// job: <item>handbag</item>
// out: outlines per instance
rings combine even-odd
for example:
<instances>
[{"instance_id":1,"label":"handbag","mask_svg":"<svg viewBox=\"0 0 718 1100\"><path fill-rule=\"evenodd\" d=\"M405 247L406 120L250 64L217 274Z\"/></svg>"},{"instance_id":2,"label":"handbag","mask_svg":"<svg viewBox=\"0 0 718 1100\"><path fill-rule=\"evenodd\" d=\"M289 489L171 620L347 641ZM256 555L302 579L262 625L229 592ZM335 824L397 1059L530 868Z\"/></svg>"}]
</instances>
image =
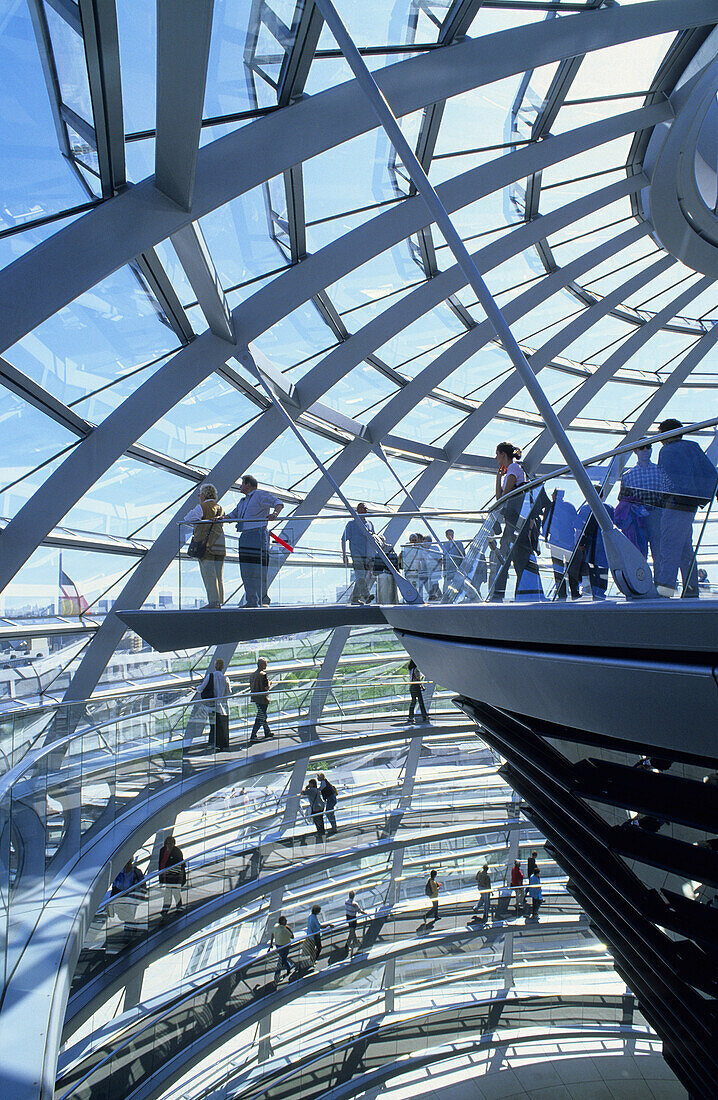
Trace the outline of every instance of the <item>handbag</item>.
<instances>
[{"instance_id":1,"label":"handbag","mask_svg":"<svg viewBox=\"0 0 718 1100\"><path fill-rule=\"evenodd\" d=\"M206 554L215 520L211 520L207 534L204 539L199 539L193 536L187 549L187 557L195 559L202 560Z\"/></svg>"}]
</instances>

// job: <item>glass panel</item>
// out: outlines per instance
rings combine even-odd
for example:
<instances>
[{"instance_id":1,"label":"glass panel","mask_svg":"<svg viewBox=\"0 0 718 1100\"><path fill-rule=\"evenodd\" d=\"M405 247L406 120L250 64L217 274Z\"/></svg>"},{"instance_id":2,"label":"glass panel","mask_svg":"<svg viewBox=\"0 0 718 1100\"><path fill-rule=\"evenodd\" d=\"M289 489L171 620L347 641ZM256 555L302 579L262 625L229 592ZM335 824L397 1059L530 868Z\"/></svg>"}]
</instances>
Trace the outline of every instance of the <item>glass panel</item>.
<instances>
[{"instance_id":1,"label":"glass panel","mask_svg":"<svg viewBox=\"0 0 718 1100\"><path fill-rule=\"evenodd\" d=\"M27 4L6 5L0 39L0 85L4 107L0 115L0 142L3 152L2 200L0 204L0 226L5 227L33 220L85 202L87 193L60 150L37 46ZM9 262L8 249L13 256L29 247L12 245L13 238L0 242L0 257L3 263ZM59 225L42 231L42 238L55 231Z\"/></svg>"}]
</instances>

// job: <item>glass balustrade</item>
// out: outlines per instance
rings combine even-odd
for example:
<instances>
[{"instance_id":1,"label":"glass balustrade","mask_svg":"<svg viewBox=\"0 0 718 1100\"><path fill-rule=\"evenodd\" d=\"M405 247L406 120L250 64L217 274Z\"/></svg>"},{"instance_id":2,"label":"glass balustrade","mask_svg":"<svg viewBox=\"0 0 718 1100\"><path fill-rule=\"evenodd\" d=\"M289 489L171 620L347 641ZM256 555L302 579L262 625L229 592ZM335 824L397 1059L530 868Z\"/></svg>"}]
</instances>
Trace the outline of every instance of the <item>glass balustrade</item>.
<instances>
[{"instance_id":1,"label":"glass balustrade","mask_svg":"<svg viewBox=\"0 0 718 1100\"><path fill-rule=\"evenodd\" d=\"M397 808L401 790L367 786L350 790L341 785L336 812L339 832L318 836L303 799L297 796L263 797L251 801L247 790L229 789L212 802L214 826L210 837L204 830L206 806L194 834L185 826L177 837L184 857L176 891L166 890L163 875L141 851L134 860L142 879L127 890L114 890L101 905L91 925L73 980L71 995L124 953L175 923L178 918L213 902L222 902L228 907L255 896L264 897L271 889L273 879L294 868L321 873L331 867L334 875L355 883L359 872L364 892L367 888L367 872L358 866L352 849L373 845L374 855L370 877L378 880L379 891L388 889L388 860L393 840L402 845L421 844L426 853L422 860L437 859L453 884L472 880L485 859L504 878L505 833L512 828L510 792L498 785L484 793L480 802L468 791L453 798L448 806L440 805L435 795L415 795L416 807ZM410 873L397 884L397 896L408 896ZM224 833L232 835L232 841L224 846L211 843ZM444 834L451 835L455 858L449 855ZM436 817L441 812L444 831L437 832ZM534 839L524 838L525 859ZM241 920L258 919L251 913Z\"/></svg>"},{"instance_id":2,"label":"glass balustrade","mask_svg":"<svg viewBox=\"0 0 718 1100\"><path fill-rule=\"evenodd\" d=\"M250 564L260 578L261 600L247 597L239 575L246 576L247 554L229 523L223 525L224 561L194 560L188 555L203 552L207 523L179 524L178 574L179 608L186 609L218 605L215 588L204 593L202 580L223 569L226 576L221 602L225 607L259 603L268 606L343 604L391 605L402 600L399 576L407 580L423 602L483 602L623 598L609 567L604 535L571 474L562 469L558 474L514 486L515 474L501 497L480 511L405 511L400 515L366 514L377 541L362 535L362 546L305 548L295 544L311 519L321 529L327 520L336 525L337 516L303 517L301 523L288 520L267 533L265 548ZM675 470L652 461L650 446L636 448L636 459L623 447L588 461L586 467L616 529L646 558L659 596L691 598L710 595L712 584L718 587L715 526L718 471L704 455L701 469Z\"/></svg>"},{"instance_id":3,"label":"glass balustrade","mask_svg":"<svg viewBox=\"0 0 718 1100\"><path fill-rule=\"evenodd\" d=\"M104 831L112 830L125 813L141 804L148 810L161 803L170 787L178 796L195 790L221 764L226 770L255 760L258 769L264 753L271 753L272 767L292 765L298 744L345 737L345 745L363 745L375 730L383 753L399 752L407 735L397 728L395 741L386 732L386 721L398 718L408 703L405 679L374 679L371 685L327 684L330 695L321 727L307 721L308 708L318 684L316 679L276 685L271 694L272 738L256 742L250 737L257 709L245 689L227 699L230 736L228 751L216 750L212 738L213 701L186 701L103 722L61 737L62 722L57 723L58 734L29 751L0 780L0 925L1 973L4 980L22 948L24 939L39 910L60 887L66 870ZM448 706L449 697L436 695L432 713Z\"/></svg>"},{"instance_id":4,"label":"glass balustrade","mask_svg":"<svg viewBox=\"0 0 718 1100\"><path fill-rule=\"evenodd\" d=\"M226 960L220 972L203 979L195 978L194 987L183 994L173 990L172 1003L154 1009L145 1004L141 1014L117 1022L115 1035L106 1030L91 1052L61 1074L56 1094L60 1100L123 1097L139 1066L144 1078L157 1071L170 1059L196 1042L202 1043L215 1028L247 1025L275 1006L267 999L284 989L284 999L309 994L313 989L329 991L355 988L357 982L379 971L391 958L445 959L452 944L457 947L463 969L473 961L477 967L484 947L483 924L475 919L473 897L457 892L442 899L439 920L435 920L428 899L419 897L408 903L381 907L359 920L354 931L345 920L329 921L321 930L321 945L304 933L307 906L294 918L291 903L282 909L297 932L289 954L291 973L287 985L275 980L278 960L276 951L267 950L266 942L241 953L237 961ZM539 930L543 939L553 929L563 934L582 923L576 903L559 891L548 895L539 926L523 921L523 935ZM417 893L422 879L416 878Z\"/></svg>"}]
</instances>

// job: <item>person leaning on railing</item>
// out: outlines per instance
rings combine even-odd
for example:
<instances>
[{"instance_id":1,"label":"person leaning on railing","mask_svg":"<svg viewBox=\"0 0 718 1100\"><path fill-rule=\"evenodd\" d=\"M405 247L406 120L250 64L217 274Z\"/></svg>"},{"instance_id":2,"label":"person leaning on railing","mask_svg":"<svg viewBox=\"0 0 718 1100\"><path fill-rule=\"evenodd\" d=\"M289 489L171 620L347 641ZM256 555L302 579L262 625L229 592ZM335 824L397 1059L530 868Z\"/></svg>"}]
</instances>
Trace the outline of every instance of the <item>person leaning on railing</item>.
<instances>
[{"instance_id":1,"label":"person leaning on railing","mask_svg":"<svg viewBox=\"0 0 718 1100\"><path fill-rule=\"evenodd\" d=\"M224 514L222 508L217 502L217 489L210 483L205 483L200 489L199 495L200 501L184 518L184 523L193 524L192 533L187 555L198 560L207 596L206 608L220 608L224 602L223 570L226 553L224 526L219 521Z\"/></svg>"},{"instance_id":2,"label":"person leaning on railing","mask_svg":"<svg viewBox=\"0 0 718 1100\"><path fill-rule=\"evenodd\" d=\"M240 492L243 498L227 516L227 520L236 520L236 526L239 533L239 558L240 572L244 588L246 606L256 608L266 606L270 603L267 591L269 548L268 521L277 519L284 506L282 502L270 492L259 489L257 479L252 474L245 474L240 484Z\"/></svg>"}]
</instances>

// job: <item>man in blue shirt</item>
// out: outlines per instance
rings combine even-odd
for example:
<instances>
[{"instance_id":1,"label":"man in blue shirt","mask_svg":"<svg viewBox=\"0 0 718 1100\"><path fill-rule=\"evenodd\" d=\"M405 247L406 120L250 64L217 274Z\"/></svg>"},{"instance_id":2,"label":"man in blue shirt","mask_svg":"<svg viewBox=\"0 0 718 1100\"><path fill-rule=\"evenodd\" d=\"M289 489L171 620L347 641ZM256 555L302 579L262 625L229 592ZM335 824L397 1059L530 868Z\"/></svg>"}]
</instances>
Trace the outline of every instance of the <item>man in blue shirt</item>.
<instances>
[{"instance_id":1,"label":"man in blue shirt","mask_svg":"<svg viewBox=\"0 0 718 1100\"><path fill-rule=\"evenodd\" d=\"M322 948L321 932L324 926L320 923L319 916L321 909L321 905L315 903L312 907L311 913L308 919L307 930L307 938L313 939L315 950L315 961L320 957ZM328 924L327 927L332 927Z\"/></svg>"},{"instance_id":2,"label":"man in blue shirt","mask_svg":"<svg viewBox=\"0 0 718 1100\"><path fill-rule=\"evenodd\" d=\"M347 550L351 556L355 579L351 597L351 604L369 603L374 599L369 590L375 554L375 543L370 536L374 534L374 528L371 522L364 518L367 514L367 507L365 503L358 503L356 510L360 520L350 519L346 526L341 538L342 556L345 567L349 564Z\"/></svg>"},{"instance_id":3,"label":"man in blue shirt","mask_svg":"<svg viewBox=\"0 0 718 1100\"><path fill-rule=\"evenodd\" d=\"M618 499L634 501L645 509L645 537L650 548L655 576L661 556L660 549L660 535L667 488L665 476L660 466L651 461L652 448L650 444L644 444L635 450L637 464L623 471Z\"/></svg>"},{"instance_id":4,"label":"man in blue shirt","mask_svg":"<svg viewBox=\"0 0 718 1100\"><path fill-rule=\"evenodd\" d=\"M697 508L710 502L715 494L718 471L697 443L678 436L662 442L658 465L665 479L667 491L661 525L659 563L656 569L656 584L661 595L672 595L675 591L679 568L683 581L683 596L697 598L699 594L693 544L693 524ZM659 424L659 432L666 432L683 427L682 423L674 419L667 419Z\"/></svg>"},{"instance_id":5,"label":"man in blue shirt","mask_svg":"<svg viewBox=\"0 0 718 1100\"><path fill-rule=\"evenodd\" d=\"M225 518L237 520L236 526L239 533L239 557L240 571L244 587L246 606L255 608L268 605L267 586L267 575L269 556L269 538L267 526L268 520L276 520L284 505L271 493L258 489L258 483L252 474L246 474L243 478L239 488L243 498Z\"/></svg>"}]
</instances>

